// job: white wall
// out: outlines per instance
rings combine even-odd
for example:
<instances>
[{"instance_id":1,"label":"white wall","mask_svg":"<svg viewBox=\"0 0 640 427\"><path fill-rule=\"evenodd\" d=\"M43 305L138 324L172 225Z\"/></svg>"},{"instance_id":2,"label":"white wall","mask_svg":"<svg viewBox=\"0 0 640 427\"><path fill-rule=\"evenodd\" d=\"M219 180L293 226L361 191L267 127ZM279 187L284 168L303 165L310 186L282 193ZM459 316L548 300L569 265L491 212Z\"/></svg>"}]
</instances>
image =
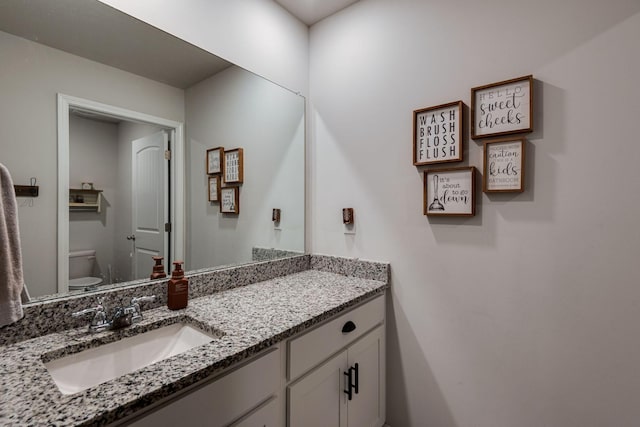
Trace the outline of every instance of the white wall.
<instances>
[{"instance_id":1,"label":"white wall","mask_svg":"<svg viewBox=\"0 0 640 427\"><path fill-rule=\"evenodd\" d=\"M56 293L57 211L57 114L56 93L62 93L121 107L177 121L184 121L184 94L181 90L162 84L10 35L0 32L0 54L2 61L0 68L0 161L7 166L11 173L15 184L29 184L29 177L36 177L40 188L40 196L34 199L18 199L25 279L32 296Z\"/></svg>"},{"instance_id":2,"label":"white wall","mask_svg":"<svg viewBox=\"0 0 640 427\"><path fill-rule=\"evenodd\" d=\"M238 67L230 67L216 75L186 90L185 101L189 179L187 185L190 190L187 269L192 269L252 261L252 247L265 247L304 252L304 99L297 95ZM226 149L243 148L244 166L244 182L240 187L239 215L220 214L218 202L209 202L207 196L208 177L205 168L206 150L221 146ZM282 220L277 231L271 219L272 208L282 209Z\"/></svg>"},{"instance_id":3,"label":"white wall","mask_svg":"<svg viewBox=\"0 0 640 427\"><path fill-rule=\"evenodd\" d=\"M90 274L100 277L107 277L108 266L114 264L114 246L115 222L118 215L118 205L116 199L118 192L118 125L114 123L101 122L76 116L72 114L69 118L69 182L71 188L81 188L81 182L92 182L96 189L102 190L102 207L101 212L84 212L73 211L69 213L69 251L92 249L96 250L97 269Z\"/></svg>"},{"instance_id":4,"label":"white wall","mask_svg":"<svg viewBox=\"0 0 640 427\"><path fill-rule=\"evenodd\" d=\"M99 0L105 3L187 41L246 69L302 94L306 96L308 89L308 28L273 1L267 0L245 0L239 1L217 0L138 0L134 2L126 0Z\"/></svg>"},{"instance_id":5,"label":"white wall","mask_svg":"<svg viewBox=\"0 0 640 427\"><path fill-rule=\"evenodd\" d=\"M311 28L310 35L311 202L312 252L391 261L392 283L388 330L388 423L393 426L460 426L487 427L636 425L640 419L638 363L640 359L640 271L637 266L640 247L638 171L640 156L636 124L640 115L640 3L635 0L597 1L506 0L476 1L364 0ZM411 165L412 110L461 99L469 106L471 87L529 74L536 78L537 130L529 136L526 189L523 194L485 196L478 191L477 216L471 219L430 219L422 215L422 171ZM355 207L357 235L345 236L340 219L340 208ZM468 141L464 164L482 168L481 143Z\"/></svg>"}]
</instances>

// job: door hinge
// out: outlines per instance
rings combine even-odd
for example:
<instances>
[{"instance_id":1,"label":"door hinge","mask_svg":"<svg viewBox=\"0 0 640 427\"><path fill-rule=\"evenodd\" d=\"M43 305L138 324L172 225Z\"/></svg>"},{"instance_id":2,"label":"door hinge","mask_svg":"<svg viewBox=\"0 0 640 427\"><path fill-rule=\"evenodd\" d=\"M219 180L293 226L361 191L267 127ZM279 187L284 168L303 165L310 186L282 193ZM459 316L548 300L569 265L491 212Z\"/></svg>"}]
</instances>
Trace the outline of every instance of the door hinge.
<instances>
[{"instance_id":1,"label":"door hinge","mask_svg":"<svg viewBox=\"0 0 640 427\"><path fill-rule=\"evenodd\" d=\"M169 150L165 150L165 159L167 160L171 160L171 151Z\"/></svg>"},{"instance_id":2,"label":"door hinge","mask_svg":"<svg viewBox=\"0 0 640 427\"><path fill-rule=\"evenodd\" d=\"M165 223L165 232L170 232L172 231L172 227L171 223Z\"/></svg>"}]
</instances>

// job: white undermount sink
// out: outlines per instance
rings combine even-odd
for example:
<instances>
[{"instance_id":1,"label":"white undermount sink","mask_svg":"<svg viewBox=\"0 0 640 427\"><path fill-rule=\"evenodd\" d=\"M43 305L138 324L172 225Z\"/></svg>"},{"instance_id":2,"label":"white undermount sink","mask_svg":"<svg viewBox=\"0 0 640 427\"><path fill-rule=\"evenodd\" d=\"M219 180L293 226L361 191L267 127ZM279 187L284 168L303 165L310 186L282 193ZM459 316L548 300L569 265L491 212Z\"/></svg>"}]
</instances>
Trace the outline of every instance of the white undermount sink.
<instances>
[{"instance_id":1,"label":"white undermount sink","mask_svg":"<svg viewBox=\"0 0 640 427\"><path fill-rule=\"evenodd\" d=\"M184 323L176 323L103 345L47 362L45 365L61 392L66 395L76 393L110 380L114 379L209 342L219 337L202 331Z\"/></svg>"}]
</instances>

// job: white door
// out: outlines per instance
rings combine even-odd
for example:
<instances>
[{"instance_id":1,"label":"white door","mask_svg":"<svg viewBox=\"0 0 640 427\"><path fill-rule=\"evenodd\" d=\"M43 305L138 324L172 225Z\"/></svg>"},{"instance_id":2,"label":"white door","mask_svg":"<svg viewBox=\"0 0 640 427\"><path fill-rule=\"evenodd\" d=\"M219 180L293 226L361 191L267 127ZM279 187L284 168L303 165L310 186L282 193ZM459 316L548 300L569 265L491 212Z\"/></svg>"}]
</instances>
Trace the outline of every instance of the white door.
<instances>
[{"instance_id":1,"label":"white door","mask_svg":"<svg viewBox=\"0 0 640 427\"><path fill-rule=\"evenodd\" d=\"M168 222L168 162L165 158L165 151L168 146L168 136L164 130L155 134L132 141L132 235L128 237L133 241L132 260L132 280L143 278L151 275L153 263L152 256L165 256L167 252L168 239L164 224Z\"/></svg>"}]
</instances>

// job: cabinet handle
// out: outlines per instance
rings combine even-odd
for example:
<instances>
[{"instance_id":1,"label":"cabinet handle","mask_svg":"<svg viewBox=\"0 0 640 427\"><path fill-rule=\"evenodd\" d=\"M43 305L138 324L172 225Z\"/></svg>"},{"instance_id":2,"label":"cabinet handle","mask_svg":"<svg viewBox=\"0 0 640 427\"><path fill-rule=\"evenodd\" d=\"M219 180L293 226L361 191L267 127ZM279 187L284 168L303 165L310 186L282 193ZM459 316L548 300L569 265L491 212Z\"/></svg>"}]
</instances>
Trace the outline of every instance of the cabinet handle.
<instances>
[{"instance_id":1,"label":"cabinet handle","mask_svg":"<svg viewBox=\"0 0 640 427\"><path fill-rule=\"evenodd\" d=\"M352 400L353 396L353 392L355 391L355 394L358 394L359 384L359 376L358 374L359 366L357 362L353 367L349 367L348 371L343 374L348 378L346 379L347 385L347 389L343 391L348 395L348 400Z\"/></svg>"},{"instance_id":2,"label":"cabinet handle","mask_svg":"<svg viewBox=\"0 0 640 427\"><path fill-rule=\"evenodd\" d=\"M344 393L346 393L348 397L348 400L351 401L352 399L352 368L350 367L347 372L342 373L347 377L346 382L347 389L344 390Z\"/></svg>"},{"instance_id":3,"label":"cabinet handle","mask_svg":"<svg viewBox=\"0 0 640 427\"><path fill-rule=\"evenodd\" d=\"M355 322L349 321L345 323L342 329L342 333L349 333L355 330L356 328Z\"/></svg>"},{"instance_id":4,"label":"cabinet handle","mask_svg":"<svg viewBox=\"0 0 640 427\"><path fill-rule=\"evenodd\" d=\"M354 373L355 381L354 388L355 394L358 394L359 386L359 374L358 376L359 367L358 363L355 363L354 368Z\"/></svg>"}]
</instances>

